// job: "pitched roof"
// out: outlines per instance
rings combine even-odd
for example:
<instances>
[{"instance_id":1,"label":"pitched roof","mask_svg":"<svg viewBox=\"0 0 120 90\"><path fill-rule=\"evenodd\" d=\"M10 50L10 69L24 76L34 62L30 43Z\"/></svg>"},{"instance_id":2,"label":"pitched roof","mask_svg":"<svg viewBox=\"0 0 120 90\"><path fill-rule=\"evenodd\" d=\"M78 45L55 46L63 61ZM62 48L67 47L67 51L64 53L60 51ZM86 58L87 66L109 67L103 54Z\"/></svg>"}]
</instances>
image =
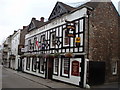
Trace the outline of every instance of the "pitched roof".
<instances>
[{"instance_id":1,"label":"pitched roof","mask_svg":"<svg viewBox=\"0 0 120 90\"><path fill-rule=\"evenodd\" d=\"M35 23L36 28L38 28L44 25L46 23L38 20L34 20L34 25Z\"/></svg>"},{"instance_id":2,"label":"pitched roof","mask_svg":"<svg viewBox=\"0 0 120 90\"><path fill-rule=\"evenodd\" d=\"M96 8L99 4L101 2L88 2L84 4L78 7L84 6L87 6L92 8Z\"/></svg>"},{"instance_id":3,"label":"pitched roof","mask_svg":"<svg viewBox=\"0 0 120 90\"><path fill-rule=\"evenodd\" d=\"M31 22L28 26L28 31L30 31L34 29L40 28L42 26L46 24L46 22L41 21L35 19L37 18L32 18Z\"/></svg>"},{"instance_id":4,"label":"pitched roof","mask_svg":"<svg viewBox=\"0 0 120 90\"><path fill-rule=\"evenodd\" d=\"M74 11L80 8L85 7L92 9L96 8L100 2L93 2L93 0L90 1L85 3L77 7L73 7L64 3L60 2L57 2L50 16L49 15L49 20L51 20L64 14L67 13ZM64 11L60 13L55 13L59 10L57 9L56 11L56 9L59 5Z\"/></svg>"},{"instance_id":5,"label":"pitched roof","mask_svg":"<svg viewBox=\"0 0 120 90\"><path fill-rule=\"evenodd\" d=\"M76 9L76 8L69 5L65 4L61 2L57 2L60 3L62 6L63 4L63 6L67 11L71 11L75 9Z\"/></svg>"},{"instance_id":6,"label":"pitched roof","mask_svg":"<svg viewBox=\"0 0 120 90\"><path fill-rule=\"evenodd\" d=\"M68 5L61 2L57 2L52 12L49 17L49 20L51 20L62 15L71 11L75 9L77 9L73 7Z\"/></svg>"}]
</instances>

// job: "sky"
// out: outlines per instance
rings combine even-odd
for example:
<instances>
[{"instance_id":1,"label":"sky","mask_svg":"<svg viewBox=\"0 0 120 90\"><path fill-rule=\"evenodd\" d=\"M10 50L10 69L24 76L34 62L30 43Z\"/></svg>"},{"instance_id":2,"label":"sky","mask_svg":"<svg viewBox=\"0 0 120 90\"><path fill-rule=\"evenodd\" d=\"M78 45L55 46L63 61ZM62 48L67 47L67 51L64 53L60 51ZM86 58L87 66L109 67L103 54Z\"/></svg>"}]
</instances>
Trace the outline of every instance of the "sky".
<instances>
[{"instance_id":1,"label":"sky","mask_svg":"<svg viewBox=\"0 0 120 90\"><path fill-rule=\"evenodd\" d=\"M58 0L4 0L0 0L0 46L8 36L13 34L14 30L22 29L24 27L22 26L27 26L30 22L32 17L34 17L38 20L40 20L40 17L45 17L46 21L47 19L50 15L55 5ZM87 1L85 0L59 0L61 2L70 4L75 5L77 4L75 3ZM112 0L112 1L115 6L117 10L118 8L118 3L120 0Z\"/></svg>"}]
</instances>

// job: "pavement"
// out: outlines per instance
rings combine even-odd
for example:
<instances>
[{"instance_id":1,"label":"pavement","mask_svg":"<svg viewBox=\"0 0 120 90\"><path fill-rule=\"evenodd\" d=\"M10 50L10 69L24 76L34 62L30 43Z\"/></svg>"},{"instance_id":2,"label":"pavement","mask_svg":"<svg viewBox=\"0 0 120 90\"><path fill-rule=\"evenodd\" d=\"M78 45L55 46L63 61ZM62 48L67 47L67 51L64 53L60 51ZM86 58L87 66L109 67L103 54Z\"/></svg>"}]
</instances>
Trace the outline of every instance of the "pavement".
<instances>
[{"instance_id":1,"label":"pavement","mask_svg":"<svg viewBox=\"0 0 120 90\"><path fill-rule=\"evenodd\" d=\"M45 79L40 77L25 73L16 71L8 68L4 68L7 70L24 78L28 79L32 81L40 84L45 86L49 88L53 88L51 89L56 88L70 88L74 90L75 89L84 90L84 89L77 86L72 85L64 83L65 82L54 81L56 80ZM113 83L106 83L102 85L91 86L91 89L96 89L94 90L99 89L103 89L107 90L105 89L112 90L120 90L120 83L115 82Z\"/></svg>"},{"instance_id":2,"label":"pavement","mask_svg":"<svg viewBox=\"0 0 120 90\"><path fill-rule=\"evenodd\" d=\"M25 73L18 71L20 72L7 68L4 69L7 70L22 77L26 79L28 79L33 82L38 83L41 85L45 86L49 88L53 88L51 89L56 88L76 88L77 90L77 88L81 90L83 89L77 86L72 85L61 82L53 80L41 78L41 77L36 76L29 74Z\"/></svg>"},{"instance_id":3,"label":"pavement","mask_svg":"<svg viewBox=\"0 0 120 90\"><path fill-rule=\"evenodd\" d=\"M0 65L0 90L2 89L2 65Z\"/></svg>"}]
</instances>

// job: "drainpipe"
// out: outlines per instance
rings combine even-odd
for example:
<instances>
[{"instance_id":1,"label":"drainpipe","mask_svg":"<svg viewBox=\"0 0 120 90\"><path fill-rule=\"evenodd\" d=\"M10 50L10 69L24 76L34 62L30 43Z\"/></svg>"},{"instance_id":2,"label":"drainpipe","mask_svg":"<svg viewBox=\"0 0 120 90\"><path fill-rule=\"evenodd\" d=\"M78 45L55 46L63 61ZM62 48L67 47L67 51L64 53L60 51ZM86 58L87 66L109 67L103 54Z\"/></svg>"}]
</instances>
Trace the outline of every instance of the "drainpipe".
<instances>
[{"instance_id":1,"label":"drainpipe","mask_svg":"<svg viewBox=\"0 0 120 90\"><path fill-rule=\"evenodd\" d=\"M88 48L87 59L89 59L89 34L90 36L89 31L89 15L90 15L89 11L87 11L88 19Z\"/></svg>"}]
</instances>

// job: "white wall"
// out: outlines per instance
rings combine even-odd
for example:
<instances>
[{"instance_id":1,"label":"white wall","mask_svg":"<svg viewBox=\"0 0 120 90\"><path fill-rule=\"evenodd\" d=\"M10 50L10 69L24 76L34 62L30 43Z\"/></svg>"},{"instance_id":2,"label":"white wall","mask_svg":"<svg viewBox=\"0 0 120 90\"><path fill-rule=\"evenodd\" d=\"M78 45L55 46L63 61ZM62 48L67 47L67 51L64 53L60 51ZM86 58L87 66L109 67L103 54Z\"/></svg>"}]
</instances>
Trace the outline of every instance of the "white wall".
<instances>
[{"instance_id":1,"label":"white wall","mask_svg":"<svg viewBox=\"0 0 120 90\"><path fill-rule=\"evenodd\" d=\"M19 30L12 36L11 41L11 49L12 55L13 53L16 57L15 60L15 64L13 66L16 68L14 69L18 69L18 47L20 40L20 34L21 30Z\"/></svg>"},{"instance_id":2,"label":"white wall","mask_svg":"<svg viewBox=\"0 0 120 90\"><path fill-rule=\"evenodd\" d=\"M31 57L30 66L30 71L28 70L26 70L26 61L27 61L25 57L24 60L24 72L31 73L31 74L39 76L45 78L45 72L44 70L44 74L40 74L37 68L36 72L33 72L32 69L32 59ZM38 58L37 57L37 59L38 59Z\"/></svg>"},{"instance_id":3,"label":"white wall","mask_svg":"<svg viewBox=\"0 0 120 90\"><path fill-rule=\"evenodd\" d=\"M69 71L70 77L68 78L60 76L60 71L61 73L60 69L61 71L61 65L60 67L61 63L61 59L59 59L59 71L57 72L59 72L58 76L54 75L53 74L53 79L54 79L62 81L73 84L78 85L79 85L80 80L81 82L81 77L79 76L75 76L71 75L72 61L77 60L75 61L79 61L80 64L82 59L80 58L71 58L70 61L70 73ZM81 72L81 66L79 69L79 72Z\"/></svg>"},{"instance_id":4,"label":"white wall","mask_svg":"<svg viewBox=\"0 0 120 90\"><path fill-rule=\"evenodd\" d=\"M86 16L87 10L86 8L82 8L82 9L76 11L70 14L65 15L60 18L57 18L52 21L50 21L52 22L38 29L32 31L28 34L27 34L25 38L26 40L25 41L25 45L28 45L27 37L28 38L42 32L50 29L61 25L66 23L65 20L72 21L76 19L78 19L84 17L85 14ZM74 58L70 60L70 78L61 77L60 75L60 71L61 65L60 67L61 63L61 61L60 59L59 66L59 75L58 76L54 75L53 74L53 79L55 79L66 82L71 83L77 85L79 85L80 80L81 82L81 77L79 76L72 76L71 73L72 61L75 60L79 61L81 64L81 58L75 58L74 60ZM41 76L41 74L32 72L31 70L29 71L26 70L26 61L25 59L25 64L24 68L25 72L26 72L36 75ZM82 68L78 69L81 70L81 69ZM80 70L79 72L81 72Z\"/></svg>"}]
</instances>

